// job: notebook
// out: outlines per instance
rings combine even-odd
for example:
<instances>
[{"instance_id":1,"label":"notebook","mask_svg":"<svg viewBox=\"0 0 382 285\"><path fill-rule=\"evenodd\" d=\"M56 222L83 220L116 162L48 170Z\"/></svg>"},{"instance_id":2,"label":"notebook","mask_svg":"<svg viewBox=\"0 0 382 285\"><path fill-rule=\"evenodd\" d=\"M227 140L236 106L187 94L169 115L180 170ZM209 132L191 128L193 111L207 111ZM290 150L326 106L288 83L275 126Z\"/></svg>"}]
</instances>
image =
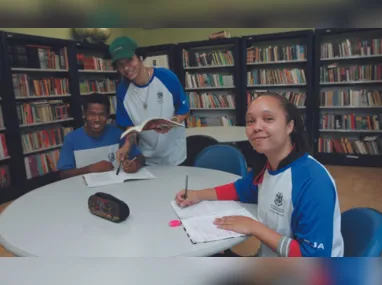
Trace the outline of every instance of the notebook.
<instances>
[{"instance_id":1,"label":"notebook","mask_svg":"<svg viewBox=\"0 0 382 285\"><path fill-rule=\"evenodd\" d=\"M109 171L100 173L91 173L83 175L84 180L88 188L89 187L97 187L115 184L122 183L129 180L138 180L151 179L156 178L146 167L142 167L138 172L134 173L127 173L123 171L119 171L119 175L116 175L116 170Z\"/></svg>"},{"instance_id":2,"label":"notebook","mask_svg":"<svg viewBox=\"0 0 382 285\"><path fill-rule=\"evenodd\" d=\"M182 222L183 227L187 234L193 244L209 242L232 238L244 236L246 235L218 228L212 223L216 218L220 218L224 216L238 215L242 216L246 216L254 219L250 212L242 206L239 202L233 201L203 201L197 204L184 208L180 208L175 201L171 201L171 205L178 217Z\"/></svg>"}]
</instances>

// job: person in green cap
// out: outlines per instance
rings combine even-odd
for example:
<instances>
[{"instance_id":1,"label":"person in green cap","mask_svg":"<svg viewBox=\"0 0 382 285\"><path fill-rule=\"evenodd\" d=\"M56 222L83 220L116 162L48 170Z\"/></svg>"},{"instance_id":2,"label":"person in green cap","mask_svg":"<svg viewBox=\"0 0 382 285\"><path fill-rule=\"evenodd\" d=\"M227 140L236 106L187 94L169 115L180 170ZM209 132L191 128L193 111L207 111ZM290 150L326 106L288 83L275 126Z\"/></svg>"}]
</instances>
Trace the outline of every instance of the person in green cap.
<instances>
[{"instance_id":1,"label":"person in green cap","mask_svg":"<svg viewBox=\"0 0 382 285\"><path fill-rule=\"evenodd\" d=\"M116 123L126 129L141 124L144 120L155 117L170 119L179 123L184 123L185 119L189 116L189 106L182 86L176 75L170 69L155 67L145 67L143 61L146 59L144 53L138 49L137 43L132 39L128 37L119 37L112 42L109 49L113 64L123 78L117 88L117 100ZM146 131L139 134L139 147L146 160L146 165L179 165L186 160L187 155L186 146L186 137L185 128L173 128L167 129ZM123 161L136 140L135 134L127 136L124 144L117 153L117 161Z\"/></svg>"}]
</instances>

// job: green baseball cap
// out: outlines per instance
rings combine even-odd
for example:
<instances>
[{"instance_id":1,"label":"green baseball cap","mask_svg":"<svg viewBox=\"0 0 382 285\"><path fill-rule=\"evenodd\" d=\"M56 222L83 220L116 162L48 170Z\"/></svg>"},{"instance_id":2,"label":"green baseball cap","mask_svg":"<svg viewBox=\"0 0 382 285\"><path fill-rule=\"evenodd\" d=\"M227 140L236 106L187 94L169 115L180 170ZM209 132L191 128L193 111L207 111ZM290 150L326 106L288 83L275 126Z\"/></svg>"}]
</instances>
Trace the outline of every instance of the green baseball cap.
<instances>
[{"instance_id":1,"label":"green baseball cap","mask_svg":"<svg viewBox=\"0 0 382 285\"><path fill-rule=\"evenodd\" d=\"M114 40L110 45L109 48L109 52L112 58L112 62L114 63L116 61L120 59L128 59L132 58L138 45L137 44L134 40L128 37L124 36L125 37L119 37Z\"/></svg>"}]
</instances>

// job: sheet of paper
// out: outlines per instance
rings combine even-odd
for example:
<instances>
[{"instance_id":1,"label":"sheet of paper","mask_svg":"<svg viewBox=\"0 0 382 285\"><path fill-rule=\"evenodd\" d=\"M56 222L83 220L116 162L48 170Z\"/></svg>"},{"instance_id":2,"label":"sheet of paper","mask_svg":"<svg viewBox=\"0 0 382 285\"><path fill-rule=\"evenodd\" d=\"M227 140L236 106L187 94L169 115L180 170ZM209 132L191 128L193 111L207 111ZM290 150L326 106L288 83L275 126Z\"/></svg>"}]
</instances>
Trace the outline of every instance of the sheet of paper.
<instances>
[{"instance_id":1,"label":"sheet of paper","mask_svg":"<svg viewBox=\"0 0 382 285\"><path fill-rule=\"evenodd\" d=\"M197 204L183 208L179 207L175 201L171 201L172 206L177 215L180 219L184 219L192 217L209 215L217 213L225 215L227 213L232 211L239 210L243 208L238 202L234 201L203 201Z\"/></svg>"},{"instance_id":2,"label":"sheet of paper","mask_svg":"<svg viewBox=\"0 0 382 285\"><path fill-rule=\"evenodd\" d=\"M115 184L122 183L128 180L137 180L152 179L156 177L145 167L140 169L137 173L127 173L122 170L119 173L119 175L116 175L116 170L100 173L92 173L84 175L84 178L88 187L95 187Z\"/></svg>"},{"instance_id":3,"label":"sheet of paper","mask_svg":"<svg viewBox=\"0 0 382 285\"><path fill-rule=\"evenodd\" d=\"M240 237L245 235L230 231L220 229L215 226L212 222L217 218L223 217L220 215L215 215L203 216L190 218L188 219L182 220L183 225L187 232L191 240L195 243L199 243L216 241L231 238ZM244 207L226 214L227 216L234 215L239 215L254 218Z\"/></svg>"}]
</instances>

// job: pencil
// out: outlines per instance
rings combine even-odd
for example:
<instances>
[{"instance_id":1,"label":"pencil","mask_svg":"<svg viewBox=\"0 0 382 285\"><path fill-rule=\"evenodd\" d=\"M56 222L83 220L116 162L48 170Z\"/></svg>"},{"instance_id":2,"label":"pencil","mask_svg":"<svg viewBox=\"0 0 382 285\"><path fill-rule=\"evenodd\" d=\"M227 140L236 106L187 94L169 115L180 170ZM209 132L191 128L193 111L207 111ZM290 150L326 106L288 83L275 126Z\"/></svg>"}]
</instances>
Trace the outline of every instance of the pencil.
<instances>
[{"instance_id":1,"label":"pencil","mask_svg":"<svg viewBox=\"0 0 382 285\"><path fill-rule=\"evenodd\" d=\"M188 183L188 175L186 175L185 188L184 200L185 199L187 199Z\"/></svg>"}]
</instances>

